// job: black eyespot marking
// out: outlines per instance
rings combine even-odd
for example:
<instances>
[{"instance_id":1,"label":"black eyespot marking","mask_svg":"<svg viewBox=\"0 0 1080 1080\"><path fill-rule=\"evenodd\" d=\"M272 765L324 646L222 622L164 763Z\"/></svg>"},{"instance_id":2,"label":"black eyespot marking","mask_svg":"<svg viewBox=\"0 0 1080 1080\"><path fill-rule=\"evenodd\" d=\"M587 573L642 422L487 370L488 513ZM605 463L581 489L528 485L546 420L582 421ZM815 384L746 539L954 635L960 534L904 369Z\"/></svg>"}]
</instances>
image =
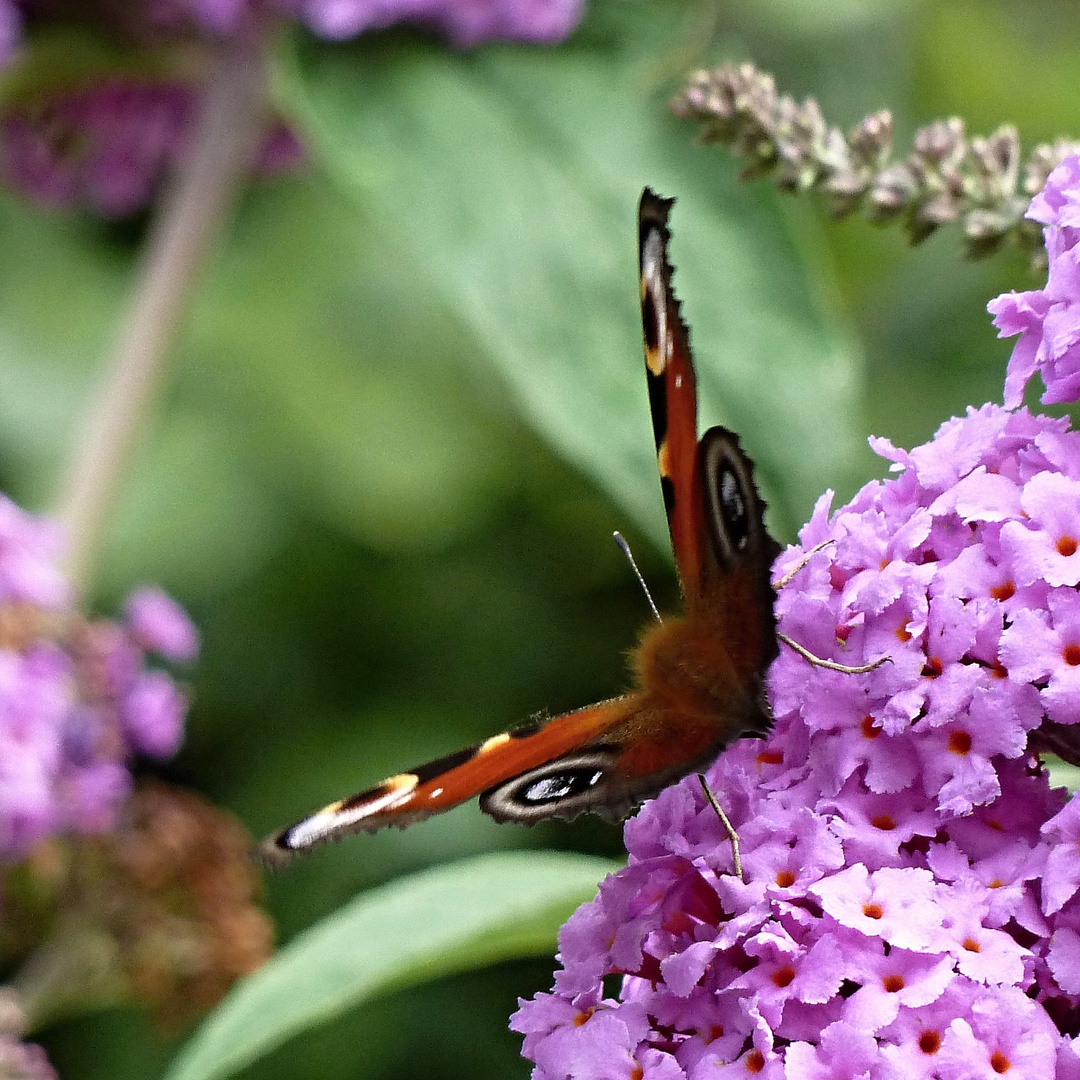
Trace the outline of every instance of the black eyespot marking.
<instances>
[{"instance_id":1,"label":"black eyespot marking","mask_svg":"<svg viewBox=\"0 0 1080 1080\"><path fill-rule=\"evenodd\" d=\"M665 509L670 520L676 500L674 484L670 476L662 475L660 481Z\"/></svg>"},{"instance_id":2,"label":"black eyespot marking","mask_svg":"<svg viewBox=\"0 0 1080 1080\"><path fill-rule=\"evenodd\" d=\"M539 778L513 794L513 799L528 807L542 805L584 793L597 784L603 776L603 771L595 768L582 767L552 774Z\"/></svg>"},{"instance_id":3,"label":"black eyespot marking","mask_svg":"<svg viewBox=\"0 0 1080 1080\"><path fill-rule=\"evenodd\" d=\"M721 568L734 559L759 553L769 562L775 554L775 545L764 529L762 515L765 508L754 485L752 464L739 447L738 438L727 429L717 426L708 430L699 441L699 448L708 532L711 543L710 550Z\"/></svg>"},{"instance_id":4,"label":"black eyespot marking","mask_svg":"<svg viewBox=\"0 0 1080 1080\"><path fill-rule=\"evenodd\" d=\"M658 453L666 438L668 430L667 403L667 388L664 374L655 375L647 369L647 381L651 415L653 423L655 443Z\"/></svg>"},{"instance_id":5,"label":"black eyespot marking","mask_svg":"<svg viewBox=\"0 0 1080 1080\"><path fill-rule=\"evenodd\" d=\"M571 818L584 811L605 812L612 804L609 782L615 768L619 752L616 747L598 746L572 753L531 770L485 791L480 798L480 809L499 820L510 820L528 823L550 817ZM614 800L621 807L628 801L624 798Z\"/></svg>"},{"instance_id":6,"label":"black eyespot marking","mask_svg":"<svg viewBox=\"0 0 1080 1080\"><path fill-rule=\"evenodd\" d=\"M749 534L750 526L746 502L743 495L739 478L729 466L723 466L719 478L719 500L726 527L735 548L741 551L745 550L749 542Z\"/></svg>"},{"instance_id":7,"label":"black eyespot marking","mask_svg":"<svg viewBox=\"0 0 1080 1080\"><path fill-rule=\"evenodd\" d=\"M651 288L646 287L645 293L642 303L643 328L646 348L651 352L657 349L659 341L659 334L657 314Z\"/></svg>"}]
</instances>

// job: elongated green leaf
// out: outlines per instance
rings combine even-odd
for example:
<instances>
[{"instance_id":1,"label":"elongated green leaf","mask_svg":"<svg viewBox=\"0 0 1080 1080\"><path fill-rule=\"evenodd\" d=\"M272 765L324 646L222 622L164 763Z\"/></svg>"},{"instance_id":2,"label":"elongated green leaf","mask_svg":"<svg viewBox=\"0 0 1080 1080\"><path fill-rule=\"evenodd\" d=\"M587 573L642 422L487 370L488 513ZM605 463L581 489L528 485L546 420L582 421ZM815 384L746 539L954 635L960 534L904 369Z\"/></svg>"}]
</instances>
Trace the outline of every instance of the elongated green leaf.
<instances>
[{"instance_id":1,"label":"elongated green leaf","mask_svg":"<svg viewBox=\"0 0 1080 1080\"><path fill-rule=\"evenodd\" d=\"M167 1075L167 1080L215 1080L232 1074L298 1032L329 1019L377 995L428 980L512 958L534 956L553 951L557 929L577 905L594 895L599 879L618 868L611 861L567 853L502 853L459 862L411 876L360 896L331 917L299 936L255 974L239 984L189 1041Z\"/></svg>"},{"instance_id":2,"label":"elongated green leaf","mask_svg":"<svg viewBox=\"0 0 1080 1080\"><path fill-rule=\"evenodd\" d=\"M636 201L644 184L680 199L673 216L676 286L695 337L705 424L721 420L743 433L788 532L824 485L848 485L863 442L855 427L862 358L827 309L829 278L767 188L725 182L723 158L693 145L691 132L667 113L664 85L649 73L682 36L677 4L600 4L570 45L554 52L501 46L464 55L391 37L333 52L299 44L284 67L282 94L330 175L348 195L416 260L477 343L478 361L497 369L515 392L522 413L566 456L592 475L653 536L665 543L641 361L636 254Z\"/></svg>"}]
</instances>

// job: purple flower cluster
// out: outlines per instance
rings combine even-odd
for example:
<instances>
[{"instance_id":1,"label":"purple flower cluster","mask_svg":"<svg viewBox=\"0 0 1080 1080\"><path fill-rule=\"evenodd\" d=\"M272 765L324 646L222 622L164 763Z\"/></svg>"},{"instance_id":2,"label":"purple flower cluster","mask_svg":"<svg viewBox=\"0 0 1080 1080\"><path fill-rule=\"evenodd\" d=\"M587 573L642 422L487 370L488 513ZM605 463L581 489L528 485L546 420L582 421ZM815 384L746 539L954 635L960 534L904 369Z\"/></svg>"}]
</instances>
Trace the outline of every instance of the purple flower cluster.
<instances>
[{"instance_id":1,"label":"purple flower cluster","mask_svg":"<svg viewBox=\"0 0 1080 1080\"><path fill-rule=\"evenodd\" d=\"M1045 289L1002 295L988 305L1001 336L1021 335L1009 362L1005 387L1005 405L1013 407L1021 403L1027 383L1038 369L1047 388L1042 400L1046 403L1073 401L1080 397L1080 288L1077 283L1080 256L1080 158L1070 157L1054 170L1041 193L1034 198L1026 216L1049 227L1045 230L1048 260L1048 280Z\"/></svg>"},{"instance_id":2,"label":"purple flower cluster","mask_svg":"<svg viewBox=\"0 0 1080 1080\"><path fill-rule=\"evenodd\" d=\"M138 211L149 202L168 169L184 152L197 102L193 88L185 83L156 81L119 74L94 84L11 107L0 120L0 173L4 183L48 206L83 205L108 218L120 218ZM302 155L298 142L280 123L268 133L254 165L259 172L278 172L295 164Z\"/></svg>"},{"instance_id":3,"label":"purple flower cluster","mask_svg":"<svg viewBox=\"0 0 1080 1080\"><path fill-rule=\"evenodd\" d=\"M147 206L167 169L183 155L200 99L200 86L190 74L190 36L201 33L210 37L243 32L254 18L295 18L326 38L342 39L404 21L430 27L461 48L500 38L548 44L563 40L580 20L585 0L156 0L140 5L88 5L104 29L155 54L152 70L183 69L185 77L151 77L128 70L51 86L41 77L29 80L35 91L28 97L6 102L0 116L0 177L8 185L46 206L84 205L107 217L125 217ZM50 0L0 0L0 68L15 59L22 31L31 43L37 28L58 17ZM293 166L303 157L299 142L282 123L273 124L253 165L256 172L274 172ZM175 43L182 58L174 64L167 59Z\"/></svg>"},{"instance_id":4,"label":"purple flower cluster","mask_svg":"<svg viewBox=\"0 0 1080 1080\"><path fill-rule=\"evenodd\" d=\"M513 1020L538 1080L696 1080L753 1075L798 1080L857 1077L869 1080L1080 1077L1080 804L1052 786L1027 741L1050 726L1070 734L1080 719L1080 437L1064 421L989 404L944 424L932 441L907 453L876 440L898 477L869 484L846 506L830 514L831 492L822 498L800 539L774 566L779 631L816 655L851 667L888 659L863 673L828 669L783 646L768 681L777 726L765 742L744 740L726 750L707 777L740 836L744 877L733 875L730 843L693 777L665 791L625 826L630 863L563 927L554 991L523 1003ZM1052 314L1080 303L1080 277L1065 275L1070 210L1080 195L1080 163L1072 159L1055 172L1034 212L1048 214L1048 249L1060 256L1053 300L1016 304L1031 316L1012 364L1030 374L1025 341L1055 342ZM1036 353L1051 392L1067 377L1066 347L1059 340Z\"/></svg>"},{"instance_id":5,"label":"purple flower cluster","mask_svg":"<svg viewBox=\"0 0 1080 1080\"><path fill-rule=\"evenodd\" d=\"M517 40L536 43L555 43L563 40L577 24L583 12L584 0L299 0L298 13L315 32L327 38L342 39L370 30L405 22L428 26L440 32L454 45L461 48L472 47L489 40Z\"/></svg>"},{"instance_id":6,"label":"purple flower cluster","mask_svg":"<svg viewBox=\"0 0 1080 1080\"><path fill-rule=\"evenodd\" d=\"M20 35L22 21L19 11L11 0L0 0L0 68L2 68L14 58Z\"/></svg>"},{"instance_id":7,"label":"purple flower cluster","mask_svg":"<svg viewBox=\"0 0 1080 1080\"><path fill-rule=\"evenodd\" d=\"M490 40L517 40L547 44L564 40L580 19L585 0L155 0L144 14L147 21L160 28L173 29L193 26L214 34L235 33L249 17L260 12L296 19L324 38L342 40L368 31L406 22L429 28L445 36L454 46L468 48ZM43 0L21 0L25 4L39 7Z\"/></svg>"},{"instance_id":8,"label":"purple flower cluster","mask_svg":"<svg viewBox=\"0 0 1080 1080\"><path fill-rule=\"evenodd\" d=\"M187 701L169 677L161 671L143 669L147 650L174 661L192 660L199 646L196 632L181 609L158 589L138 589L127 601L126 624L86 620L71 610L71 589L57 566L61 538L51 525L24 513L9 500L0 495L0 861L22 858L37 842L63 831L99 832L110 827L116 808L131 787L128 760L135 752L163 758L176 752L182 736Z\"/></svg>"}]
</instances>

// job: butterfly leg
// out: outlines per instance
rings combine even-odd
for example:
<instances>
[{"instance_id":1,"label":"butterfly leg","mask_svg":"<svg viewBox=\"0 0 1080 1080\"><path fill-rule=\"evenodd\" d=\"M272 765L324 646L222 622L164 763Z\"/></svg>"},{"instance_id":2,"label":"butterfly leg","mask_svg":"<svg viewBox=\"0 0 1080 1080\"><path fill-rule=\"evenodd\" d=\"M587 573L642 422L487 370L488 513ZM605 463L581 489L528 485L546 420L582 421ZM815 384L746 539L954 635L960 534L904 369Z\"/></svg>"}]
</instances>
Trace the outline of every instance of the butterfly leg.
<instances>
[{"instance_id":1,"label":"butterfly leg","mask_svg":"<svg viewBox=\"0 0 1080 1080\"><path fill-rule=\"evenodd\" d=\"M776 583L775 589L778 591L786 586L801 570L807 566L815 554L831 544L835 543L834 539L830 538L819 543L804 554L797 564Z\"/></svg>"},{"instance_id":2,"label":"butterfly leg","mask_svg":"<svg viewBox=\"0 0 1080 1080\"><path fill-rule=\"evenodd\" d=\"M826 660L817 656L783 633L777 633L777 638L795 651L813 665L847 674L856 674L865 673L875 669L888 660L889 656L884 656L869 664L853 666ZM815 554L836 541L830 538L819 543L805 553L798 563L777 582L775 587L777 591L785 587L810 561Z\"/></svg>"},{"instance_id":3,"label":"butterfly leg","mask_svg":"<svg viewBox=\"0 0 1080 1080\"><path fill-rule=\"evenodd\" d=\"M704 774L699 773L698 778L701 784L705 797L718 817L732 845L734 870L734 875L744 882L741 858L741 850L737 832L719 803L715 795L709 786Z\"/></svg>"},{"instance_id":4,"label":"butterfly leg","mask_svg":"<svg viewBox=\"0 0 1080 1080\"><path fill-rule=\"evenodd\" d=\"M852 666L821 658L811 652L783 633L778 633L777 638L804 658L812 665L847 674L857 674L866 673L875 669L891 659L888 655L883 656L874 661L867 664Z\"/></svg>"}]
</instances>

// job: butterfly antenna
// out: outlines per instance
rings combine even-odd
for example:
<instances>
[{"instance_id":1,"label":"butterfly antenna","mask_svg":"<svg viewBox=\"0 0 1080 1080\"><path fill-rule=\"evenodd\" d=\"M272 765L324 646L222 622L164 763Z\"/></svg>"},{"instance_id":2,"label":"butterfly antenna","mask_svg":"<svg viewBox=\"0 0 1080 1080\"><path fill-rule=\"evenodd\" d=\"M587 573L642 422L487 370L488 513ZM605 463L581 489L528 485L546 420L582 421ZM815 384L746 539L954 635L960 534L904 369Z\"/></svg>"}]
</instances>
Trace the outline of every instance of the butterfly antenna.
<instances>
[{"instance_id":1,"label":"butterfly antenna","mask_svg":"<svg viewBox=\"0 0 1080 1080\"><path fill-rule=\"evenodd\" d=\"M619 531L614 531L613 536L616 543L622 551L642 588L651 611L658 622L663 622L642 574L635 560L628 543Z\"/></svg>"}]
</instances>

